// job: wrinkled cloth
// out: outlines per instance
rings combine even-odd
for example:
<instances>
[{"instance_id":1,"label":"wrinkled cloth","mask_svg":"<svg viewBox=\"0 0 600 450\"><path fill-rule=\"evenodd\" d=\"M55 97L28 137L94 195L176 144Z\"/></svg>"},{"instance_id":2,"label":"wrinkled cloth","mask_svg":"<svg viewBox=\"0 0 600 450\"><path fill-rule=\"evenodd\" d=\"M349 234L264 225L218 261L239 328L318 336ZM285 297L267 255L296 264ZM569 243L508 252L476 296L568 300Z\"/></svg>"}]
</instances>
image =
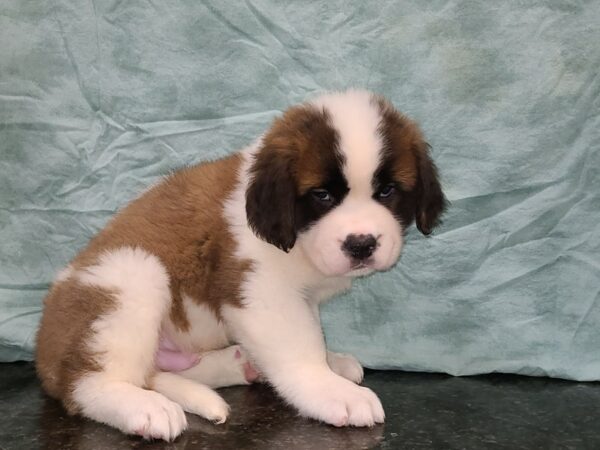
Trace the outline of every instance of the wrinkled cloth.
<instances>
[{"instance_id":1,"label":"wrinkled cloth","mask_svg":"<svg viewBox=\"0 0 600 450\"><path fill-rule=\"evenodd\" d=\"M251 0L240 2L69 0L41 1L5 0L0 4L0 347L0 360L32 359L35 332L50 280L120 207L173 168L226 155L253 141L283 109L320 92L354 86L376 90L421 124L442 175L443 186L452 205L434 236L427 239L411 229L399 264L390 272L357 281L354 291L328 305L322 314L329 347L354 354L368 367L432 371L461 375L498 371L600 381L600 17L600 1L477 2L466 1L286 2Z\"/></svg>"}]
</instances>

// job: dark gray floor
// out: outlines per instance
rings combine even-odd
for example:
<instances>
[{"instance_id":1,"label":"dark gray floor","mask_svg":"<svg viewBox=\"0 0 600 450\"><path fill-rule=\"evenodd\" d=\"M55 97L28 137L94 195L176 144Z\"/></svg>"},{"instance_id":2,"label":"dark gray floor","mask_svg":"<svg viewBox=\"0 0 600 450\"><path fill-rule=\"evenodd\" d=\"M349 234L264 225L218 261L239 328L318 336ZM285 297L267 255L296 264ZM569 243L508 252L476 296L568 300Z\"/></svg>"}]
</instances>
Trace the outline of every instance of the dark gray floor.
<instances>
[{"instance_id":1,"label":"dark gray floor","mask_svg":"<svg viewBox=\"0 0 600 450\"><path fill-rule=\"evenodd\" d=\"M300 418L280 401L268 387L261 385L223 389L221 393L233 409L227 424L216 426L188 413L189 429L173 443L145 442L137 438L125 436L105 426L77 417L67 416L58 403L45 397L41 391L31 364L0 364L0 449L115 449L129 448L176 449L362 449L371 448L394 449L564 449L600 449L600 385L502 375L465 378L456 378L440 375L394 372L368 372L365 383L380 396L387 414L386 424L370 429L338 429Z\"/></svg>"}]
</instances>

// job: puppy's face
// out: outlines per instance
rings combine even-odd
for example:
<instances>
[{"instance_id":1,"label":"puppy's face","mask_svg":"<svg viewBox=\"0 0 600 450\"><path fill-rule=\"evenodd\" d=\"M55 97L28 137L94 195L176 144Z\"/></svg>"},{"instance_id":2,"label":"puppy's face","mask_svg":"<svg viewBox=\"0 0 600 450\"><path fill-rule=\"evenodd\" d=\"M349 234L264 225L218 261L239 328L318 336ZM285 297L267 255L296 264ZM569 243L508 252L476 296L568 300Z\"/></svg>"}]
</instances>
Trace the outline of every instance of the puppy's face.
<instances>
[{"instance_id":1,"label":"puppy's face","mask_svg":"<svg viewBox=\"0 0 600 450\"><path fill-rule=\"evenodd\" d=\"M376 270L386 270L396 262L401 252L405 230L414 220L423 234L429 234L438 223L445 204L436 169L428 153L428 148L415 124L401 115L386 100L366 92L353 91L322 97L308 104L292 108L276 121L263 139L250 171L251 178L246 195L246 210L249 223L259 237L285 251L297 245L324 275L361 276Z\"/></svg>"}]
</instances>

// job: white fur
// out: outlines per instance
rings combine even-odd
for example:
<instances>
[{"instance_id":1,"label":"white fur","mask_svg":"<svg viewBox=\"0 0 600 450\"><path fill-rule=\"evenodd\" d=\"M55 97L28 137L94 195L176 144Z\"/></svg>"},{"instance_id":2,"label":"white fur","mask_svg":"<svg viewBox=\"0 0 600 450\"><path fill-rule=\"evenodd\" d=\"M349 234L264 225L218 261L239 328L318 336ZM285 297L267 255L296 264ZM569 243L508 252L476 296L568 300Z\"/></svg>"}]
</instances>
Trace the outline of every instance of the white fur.
<instances>
[{"instance_id":1,"label":"white fur","mask_svg":"<svg viewBox=\"0 0 600 450\"><path fill-rule=\"evenodd\" d=\"M344 158L343 173L348 183L349 191L341 204L310 228L297 243L303 247L315 266L326 275L362 276L377 270L387 270L396 262L402 249L403 241L402 227L386 208L373 199L372 177L378 167L381 157L380 151L382 144L379 132L380 116L369 92L360 90L351 90L346 92L329 94L316 99L313 104L326 110L331 118L332 126L337 130L340 140L338 149ZM378 241L378 246L372 257L370 266L353 270L352 262L342 250L341 245L349 234L374 235Z\"/></svg>"},{"instance_id":2,"label":"white fur","mask_svg":"<svg viewBox=\"0 0 600 450\"><path fill-rule=\"evenodd\" d=\"M93 323L94 337L89 349L97 355L104 371L112 375L116 379L140 386L144 384L146 374L154 367L154 355L157 347L159 331L161 322L171 304L169 286L169 278L163 265L156 257L142 250L126 247L103 254L98 264L78 272L77 276L81 283L114 291L116 299L116 310L110 312Z\"/></svg>"},{"instance_id":3,"label":"white fur","mask_svg":"<svg viewBox=\"0 0 600 450\"><path fill-rule=\"evenodd\" d=\"M178 404L186 411L198 415L214 422L220 424L225 422L229 413L229 407L225 401L215 392L207 386L190 380L180 374L161 372L155 375L152 385L153 389Z\"/></svg>"},{"instance_id":4,"label":"white fur","mask_svg":"<svg viewBox=\"0 0 600 450\"><path fill-rule=\"evenodd\" d=\"M376 270L388 270L397 260L403 246L402 229L399 223L384 206L373 200L370 196L364 197L359 194L355 195L350 192L340 205L309 229L298 242L310 256L313 263L324 274L332 276L352 276L365 275ZM378 238L378 246L372 256L372 264L360 271L352 270L352 262L342 250L342 244L349 234L370 234Z\"/></svg>"},{"instance_id":5,"label":"white fur","mask_svg":"<svg viewBox=\"0 0 600 450\"><path fill-rule=\"evenodd\" d=\"M80 407L83 415L119 429L125 433L139 435L145 438L156 438L171 441L187 428L187 422L182 408L159 393L143 389L125 381L121 381L112 374L100 372L89 375L78 382L73 394L74 398Z\"/></svg>"},{"instance_id":6,"label":"white fur","mask_svg":"<svg viewBox=\"0 0 600 450\"><path fill-rule=\"evenodd\" d=\"M77 381L73 393L73 399L80 407L85 416L116 427L126 433L172 440L187 427L186 419L180 406L157 393L143 389L147 375L153 371L154 361L161 321L170 305L169 279L164 267L156 257L140 249L125 247L104 253L96 265L83 269L75 274L81 283L113 292L115 299L115 309L102 316L91 325L94 332L92 342L88 343L90 351L95 354L102 371L85 376Z\"/></svg>"},{"instance_id":7,"label":"white fur","mask_svg":"<svg viewBox=\"0 0 600 450\"><path fill-rule=\"evenodd\" d=\"M284 398L295 406L304 415L338 426L349 425L370 426L385 419L380 402L370 390L359 387L334 373L327 364L327 356L319 322L312 312L309 304L300 291L287 285L286 280L270 280L268 271L260 271L248 280L244 287L244 292L247 302L244 308L225 307L223 311L224 317L239 341L250 353L266 377Z\"/></svg>"},{"instance_id":8,"label":"white fur","mask_svg":"<svg viewBox=\"0 0 600 450\"><path fill-rule=\"evenodd\" d=\"M398 259L402 245L402 227L388 210L373 200L372 176L379 163L381 142L378 132L379 117L368 93L359 91L320 97L312 103L327 110L340 137L340 150L346 162L343 169L351 190L341 204L298 237L296 244L288 254L259 239L247 224L245 198L251 161L260 144L260 140L243 152L244 162L239 173L239 182L224 207L226 220L237 244L236 257L251 260L253 265L242 282L241 293L244 307L222 306L223 322L219 322L209 309L184 296L184 309L192 327L188 333L179 331L167 316L171 301L166 270L157 258L139 249L124 248L104 254L97 265L75 273L67 270L56 279L62 280L75 275L84 284L114 291L117 308L93 323L94 338L90 345L92 351L97 352L103 371L80 379L75 388L74 399L82 408L84 415L114 426L128 433L171 440L187 427L182 408L217 422L226 420L228 408L224 401L206 385L217 386L246 383L242 368L249 358L236 358L237 347L222 348L236 341L247 351L262 373L281 395L304 415L335 425L371 426L384 420L385 415L380 402L373 392L357 385L363 378L362 366L353 356L327 352L318 312L320 303L349 288L353 277L388 268ZM153 380L154 392L142 389L144 377L153 371L153 360L161 330L184 351L205 352L199 364L178 374L158 373ZM378 238L378 246L368 267L355 269L340 247L348 234L372 234Z\"/></svg>"},{"instance_id":9,"label":"white fur","mask_svg":"<svg viewBox=\"0 0 600 450\"><path fill-rule=\"evenodd\" d=\"M349 93L328 95L312 103L328 112L340 137L340 150L345 160L344 172L351 190L341 204L298 237L296 245L287 254L258 239L248 226L245 214L245 195L248 179L248 169L258 143L245 152L246 161L239 184L224 209L238 244L237 257L253 259L255 268L243 285L244 308L224 307L223 314L230 332L249 352L261 370L282 396L304 415L336 425L370 426L384 420L384 412L378 398L369 390L356 385L363 377L362 367L354 357L326 352L318 312L319 303L348 288L350 283L347 278L389 268L398 258L402 245L402 228L390 212L374 200L371 180L380 160L381 140L378 133L379 117L368 92L354 91ZM369 268L352 270L350 259L341 251L341 244L349 234L372 234L378 238L378 247Z\"/></svg>"},{"instance_id":10,"label":"white fur","mask_svg":"<svg viewBox=\"0 0 600 450\"><path fill-rule=\"evenodd\" d=\"M311 103L329 112L333 127L337 130L340 139L339 150L345 158L344 173L350 189L350 194L359 197L370 197L372 193L371 179L379 163L380 157L379 151L382 145L378 130L380 117L375 107L371 102L372 94L362 90L351 90L343 92L335 93L322 96Z\"/></svg>"},{"instance_id":11,"label":"white fur","mask_svg":"<svg viewBox=\"0 0 600 450\"><path fill-rule=\"evenodd\" d=\"M93 323L93 339L88 349L95 354L102 371L82 377L76 383L72 397L86 416L115 427L129 434L137 434L147 438L174 439L188 426L183 410L199 415L217 423L222 423L227 419L229 408L222 398L205 384L220 386L236 384L248 384L244 376L244 364L248 362L246 355L236 358L237 346L202 354L200 364L179 374L158 373L153 377L152 386L155 392L143 389L147 376L154 371L154 358L162 323L173 340L185 350L196 351L219 348L228 344L224 328L206 306L196 304L188 297L184 296L184 308L193 327L191 333L180 333L168 319L168 309L171 304L168 276L164 267L156 257L142 250L125 247L103 254L97 264L76 272L71 269L67 276L76 276L82 284L113 292L115 299L115 310L109 312Z\"/></svg>"}]
</instances>

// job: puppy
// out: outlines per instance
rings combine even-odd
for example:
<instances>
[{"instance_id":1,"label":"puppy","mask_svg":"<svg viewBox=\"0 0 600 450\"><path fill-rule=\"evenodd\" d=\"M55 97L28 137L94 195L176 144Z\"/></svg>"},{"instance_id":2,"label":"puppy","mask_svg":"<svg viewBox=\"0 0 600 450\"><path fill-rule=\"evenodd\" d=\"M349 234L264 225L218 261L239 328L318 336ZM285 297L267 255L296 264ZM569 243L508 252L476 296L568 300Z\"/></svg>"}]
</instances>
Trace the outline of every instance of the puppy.
<instances>
[{"instance_id":1,"label":"puppy","mask_svg":"<svg viewBox=\"0 0 600 450\"><path fill-rule=\"evenodd\" d=\"M371 426L384 421L384 409L373 391L360 386L364 370L353 356L327 352L319 320L319 304L350 287L353 278L392 268L401 253L404 232L414 220L421 233L429 234L439 222L445 204L436 169L418 127L383 98L361 90L328 94L286 111L255 144L229 157L174 172L123 209L56 278L44 303L44 311L37 339L36 369L47 393L62 401L67 410L146 438L175 439L187 426L184 410L221 424L227 418L229 407L212 388L252 382L254 367L301 415L337 426ZM176 372L160 370L156 360L160 342L169 342L168 350L199 356Z\"/></svg>"}]
</instances>

